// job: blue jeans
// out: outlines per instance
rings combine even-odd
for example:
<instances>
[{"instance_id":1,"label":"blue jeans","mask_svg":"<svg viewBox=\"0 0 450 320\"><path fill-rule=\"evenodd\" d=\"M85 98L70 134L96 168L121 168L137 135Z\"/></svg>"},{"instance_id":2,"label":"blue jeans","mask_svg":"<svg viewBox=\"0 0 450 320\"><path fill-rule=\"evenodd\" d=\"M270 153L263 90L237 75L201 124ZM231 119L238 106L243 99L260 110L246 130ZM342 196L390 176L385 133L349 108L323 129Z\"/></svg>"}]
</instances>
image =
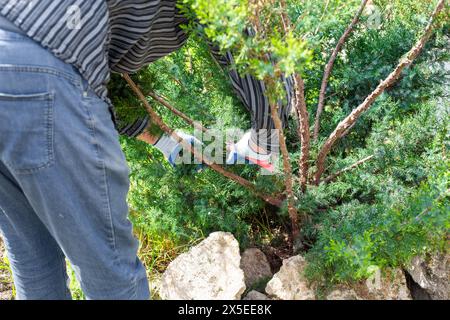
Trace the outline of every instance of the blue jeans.
<instances>
[{"instance_id":1,"label":"blue jeans","mask_svg":"<svg viewBox=\"0 0 450 320\"><path fill-rule=\"evenodd\" d=\"M0 230L4 239L12 269L18 299L70 299L65 260L69 260L74 269L83 291L88 299L149 299L149 289L145 269L137 257L138 241L133 237L126 199L129 186L129 171L107 104L96 96L74 67L61 61L48 51L24 35L0 29Z\"/></svg>"}]
</instances>

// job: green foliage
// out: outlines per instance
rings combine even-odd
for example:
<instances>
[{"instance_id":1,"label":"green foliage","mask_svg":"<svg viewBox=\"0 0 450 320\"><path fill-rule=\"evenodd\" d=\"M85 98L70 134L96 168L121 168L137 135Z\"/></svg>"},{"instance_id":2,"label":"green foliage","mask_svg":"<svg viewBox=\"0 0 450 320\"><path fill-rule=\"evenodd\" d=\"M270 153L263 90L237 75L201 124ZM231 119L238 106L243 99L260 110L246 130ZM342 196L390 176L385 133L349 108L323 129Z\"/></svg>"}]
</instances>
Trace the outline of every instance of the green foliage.
<instances>
[{"instance_id":1,"label":"green foliage","mask_svg":"<svg viewBox=\"0 0 450 320\"><path fill-rule=\"evenodd\" d=\"M449 178L448 173L442 175L423 183L416 191L390 195L385 195L381 201L374 205L363 204L357 201L338 207L321 222L321 232L315 246L308 254L310 263L308 272L311 278L321 282L325 280L338 282L343 281L358 280L366 278L376 269L390 267L402 267L411 260L414 256L445 249L446 244L445 240L450 224L450 207Z\"/></svg>"},{"instance_id":2,"label":"green foliage","mask_svg":"<svg viewBox=\"0 0 450 320\"><path fill-rule=\"evenodd\" d=\"M399 59L413 46L426 24L434 3L408 0L409 1L379 1L375 11L377 14L367 13L362 16L361 20L336 61L328 89L325 111L322 117L320 143L330 134L339 122L361 103L392 70L397 64ZM307 90L307 98L312 122L316 110L323 69L334 47L356 11L360 1L354 1L344 4L340 1L331 1L327 11L322 13L325 4L321 2L307 2L303 7L300 3L295 6L299 18L298 33L307 33L309 42L314 50L313 62L306 72L305 79ZM412 67L406 70L398 83L386 92L397 103L395 116L400 117L415 111L418 104L442 93L442 82L446 73L442 63L448 60L448 38L442 33L447 29L437 30L437 36L432 38L424 51ZM346 150L356 147L364 146L365 139L379 118L381 112L390 112L389 107L377 112L382 105L380 99L368 114L360 119L347 139L343 140L334 152L347 157ZM318 16L322 17L320 28L316 25ZM341 14L334 14L338 7ZM375 14L377 23L373 22Z\"/></svg>"},{"instance_id":3,"label":"green foliage","mask_svg":"<svg viewBox=\"0 0 450 320\"><path fill-rule=\"evenodd\" d=\"M243 36L248 26L248 19L250 15L248 2L240 0L217 0L211 1L183 0L181 8L185 13L191 17L191 21L198 20L201 24L205 25L205 33L208 38L215 40L221 47L227 50L243 44Z\"/></svg>"},{"instance_id":4,"label":"green foliage","mask_svg":"<svg viewBox=\"0 0 450 320\"><path fill-rule=\"evenodd\" d=\"M132 172L129 202L133 212L132 219L137 229L153 239L163 237L172 239L175 244L185 243L204 236L213 231L222 230L234 233L245 243L248 239L250 225L246 220L264 207L264 203L245 190L213 171L206 169L198 173L196 165L179 166L175 169L169 166L160 153L150 146L132 139L122 138L122 144ZM223 72L211 59L206 44L193 37L184 48L168 57L153 64L132 78L138 82L145 93L151 90L162 94L178 108L192 118L211 128L220 129L239 127L245 129L250 127L249 116L237 101ZM115 76L110 88L114 93L112 98L118 106L118 114L123 118L133 118L142 114L142 106L125 85L119 76ZM280 191L283 185L272 177L260 176L255 169L243 166L228 168L252 180L257 180L257 184L263 191ZM178 128L188 131L193 130L164 108L149 100L167 122L174 128Z\"/></svg>"},{"instance_id":5,"label":"green foliage","mask_svg":"<svg viewBox=\"0 0 450 320\"><path fill-rule=\"evenodd\" d=\"M136 226L147 234L152 235L163 234L172 239L183 242L202 237L214 231L220 230L232 232L245 242L249 227L243 219L262 209L263 203L252 196L248 191L236 187L236 185L225 178L210 170L205 170L198 173L188 166L175 169L168 167L158 154L142 145L131 147L132 141L127 141L123 143L126 150L134 150L134 152L125 152L130 160L132 172L132 190L129 201L134 211L139 212L133 219ZM146 158L149 154L153 157L147 160L138 162L132 159ZM136 153L138 149L142 149L140 153Z\"/></svg>"},{"instance_id":6,"label":"green foliage","mask_svg":"<svg viewBox=\"0 0 450 320\"><path fill-rule=\"evenodd\" d=\"M282 25L279 6L270 1L224 0L183 0L181 7L182 11L194 18L189 30L198 30L197 21L201 24L201 31L209 40L220 48L222 52L231 51L235 58L235 67L242 74L249 74L267 83L267 93L272 102L285 98L285 94L280 77L282 73L288 76L301 71L308 65L311 58L311 53L308 49L305 41L299 37L295 37L292 31L287 32L285 37Z\"/></svg>"},{"instance_id":7,"label":"green foliage","mask_svg":"<svg viewBox=\"0 0 450 320\"><path fill-rule=\"evenodd\" d=\"M446 250L445 240L450 226L450 162L447 156L449 149L448 123L444 120L450 117L450 110L445 106L433 104L423 104L418 112L395 122L391 122L389 113L379 124L379 130L369 136L366 149L356 156L359 158L368 152L373 152L376 156L374 161L357 170L342 177L336 182L320 189L328 198L339 200L326 214L317 215L317 208L310 209L313 219L309 228L309 236L316 239L314 247L308 254L310 261L309 275L316 280L341 281L358 280L368 277L375 268L396 267L403 266L414 256L437 250ZM445 113L444 118L440 117L441 111Z\"/></svg>"},{"instance_id":8,"label":"green foliage","mask_svg":"<svg viewBox=\"0 0 450 320\"><path fill-rule=\"evenodd\" d=\"M385 93L336 147L330 156L326 173L331 174L371 155L375 156L372 160L341 176L331 183L309 188L304 195L297 189L298 211L309 217L303 231L309 251L306 256L310 262L308 274L312 280L326 283L364 279L377 269L405 265L413 255L446 249L444 240L449 229L449 132L448 77L442 63L448 62L448 24L444 24L431 39L423 53L410 69L406 70L399 82ZM287 1L295 30L285 38L281 37L280 11L276 8L269 13L266 7L255 7L242 0L184 0L180 2L183 12L197 18L203 27L193 24L186 27L193 35L183 49L151 65L133 77L146 92L152 90L165 97L176 107L207 127L219 129L238 127L245 129L250 127L249 117L232 92L224 72L211 60L206 43L199 35L204 33L224 50L232 50L236 55L236 67L242 72L252 74L273 84L272 98L278 95L277 80L280 72L301 72L305 80L307 101L312 122L315 112L323 70L331 52L359 6L360 0L302 1ZM171 169L159 153L151 147L123 137L122 144L131 168L131 191L129 197L133 221L140 235L153 245L157 253L167 251L167 238L172 246L191 243L215 230L229 231L235 234L242 244L266 242L272 240L275 227L283 226L287 219L285 207L265 221L263 212L274 211L247 191L207 168L197 173L195 165ZM363 17L338 58L330 81L319 141L312 146L312 158L316 155L321 143L342 119L362 101L392 69L418 38L435 1L400 0L390 1L379 0ZM112 97L122 116L131 118L144 114L140 103L119 77L115 77L111 85ZM229 169L257 183L258 187L267 192L279 192L284 188L280 177L261 176L253 167L237 166ZM296 174L300 152L296 120L291 120L287 133L288 145ZM153 101L149 100L171 127L192 130L184 122ZM267 31L263 37L246 35L245 31L256 22L254 15L256 8ZM150 265L167 260L152 254ZM267 52L277 61L276 66L262 57Z\"/></svg>"},{"instance_id":9,"label":"green foliage","mask_svg":"<svg viewBox=\"0 0 450 320\"><path fill-rule=\"evenodd\" d=\"M78 281L77 281L75 272L71 265L69 261L66 261L67 267L67 271L69 278L70 284L69 282L69 287L71 294L73 300L85 300L86 298L84 294Z\"/></svg>"}]
</instances>

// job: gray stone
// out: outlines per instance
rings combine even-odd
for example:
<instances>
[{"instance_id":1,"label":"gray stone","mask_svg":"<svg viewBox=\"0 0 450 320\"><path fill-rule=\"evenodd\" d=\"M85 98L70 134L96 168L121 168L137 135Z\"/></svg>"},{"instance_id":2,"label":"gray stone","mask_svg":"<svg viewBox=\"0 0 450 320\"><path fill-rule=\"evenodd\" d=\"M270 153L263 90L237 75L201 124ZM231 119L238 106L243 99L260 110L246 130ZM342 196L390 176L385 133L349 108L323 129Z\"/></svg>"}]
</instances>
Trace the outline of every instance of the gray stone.
<instances>
[{"instance_id":1,"label":"gray stone","mask_svg":"<svg viewBox=\"0 0 450 320\"><path fill-rule=\"evenodd\" d=\"M243 270L245 278L245 283L248 289L256 285L260 282L265 280L269 280L272 276L271 268L266 256L261 250L255 248L251 248L246 250L241 257L241 269Z\"/></svg>"},{"instance_id":2,"label":"gray stone","mask_svg":"<svg viewBox=\"0 0 450 320\"><path fill-rule=\"evenodd\" d=\"M303 275L306 264L305 258L299 255L283 261L283 264L279 272L275 274L272 280L266 285L266 293L271 297L282 300L315 300L315 292L309 285L307 280Z\"/></svg>"},{"instance_id":3,"label":"gray stone","mask_svg":"<svg viewBox=\"0 0 450 320\"><path fill-rule=\"evenodd\" d=\"M238 242L231 233L217 232L212 234L198 245L191 248L188 252L181 255L174 260L169 266L163 275L159 288L160 297L164 300L240 300L246 288L244 281L244 274L240 267L240 254Z\"/></svg>"},{"instance_id":4,"label":"gray stone","mask_svg":"<svg viewBox=\"0 0 450 320\"><path fill-rule=\"evenodd\" d=\"M342 288L337 288L335 289L327 295L326 300L361 300L361 299L353 289L344 287L340 287Z\"/></svg>"},{"instance_id":5,"label":"gray stone","mask_svg":"<svg viewBox=\"0 0 450 320\"><path fill-rule=\"evenodd\" d=\"M413 280L417 284L428 293L429 297L433 300L448 300L450 297L450 275L449 271L450 263L450 255L438 254L431 256L423 258L418 256L413 259L410 265L407 269Z\"/></svg>"},{"instance_id":6,"label":"gray stone","mask_svg":"<svg viewBox=\"0 0 450 320\"><path fill-rule=\"evenodd\" d=\"M406 279L402 270L398 269L393 270L388 270L383 273L379 270L376 270L372 276L365 281L350 285L340 285L327 295L327 300L410 300L412 299L406 283Z\"/></svg>"},{"instance_id":7,"label":"gray stone","mask_svg":"<svg viewBox=\"0 0 450 320\"><path fill-rule=\"evenodd\" d=\"M254 291L250 291L243 300L270 300L267 296L262 293L261 293L257 291L253 290Z\"/></svg>"},{"instance_id":8,"label":"gray stone","mask_svg":"<svg viewBox=\"0 0 450 320\"><path fill-rule=\"evenodd\" d=\"M366 280L363 286L356 287L358 295L364 299L369 300L412 300L409 289L408 289L405 276L401 269L395 269L393 270L388 270L382 274L380 270L377 270L370 278Z\"/></svg>"}]
</instances>

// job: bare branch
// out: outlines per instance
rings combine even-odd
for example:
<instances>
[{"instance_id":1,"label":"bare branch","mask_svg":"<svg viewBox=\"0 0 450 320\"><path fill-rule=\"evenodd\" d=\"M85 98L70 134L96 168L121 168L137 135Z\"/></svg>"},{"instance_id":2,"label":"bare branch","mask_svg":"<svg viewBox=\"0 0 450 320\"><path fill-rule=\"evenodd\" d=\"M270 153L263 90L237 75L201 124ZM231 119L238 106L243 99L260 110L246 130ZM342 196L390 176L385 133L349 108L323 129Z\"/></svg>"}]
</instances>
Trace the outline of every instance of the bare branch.
<instances>
[{"instance_id":1,"label":"bare branch","mask_svg":"<svg viewBox=\"0 0 450 320\"><path fill-rule=\"evenodd\" d=\"M310 149L310 137L309 114L307 110L304 81L299 74L294 74L294 84L296 93L295 98L295 107L297 116L299 123L299 130L298 134L301 141L301 155L299 160L300 176L300 183L302 192L306 191L308 180ZM280 0L282 18L285 34L291 31L293 27L287 12L287 8L285 0Z\"/></svg>"},{"instance_id":2,"label":"bare branch","mask_svg":"<svg viewBox=\"0 0 450 320\"><path fill-rule=\"evenodd\" d=\"M243 186L265 201L280 208L283 201L274 197L262 193L257 190L254 184L243 178L222 168L222 167L214 163L210 160L197 152L190 144L184 141L181 137L177 135L175 131L166 124L158 115L150 105L143 93L130 77L128 74L123 74L123 76L132 89L144 105L145 108L154 123L160 127L163 131L170 135L182 145L184 149L192 153L197 160L201 161L217 172Z\"/></svg>"},{"instance_id":3,"label":"bare branch","mask_svg":"<svg viewBox=\"0 0 450 320\"><path fill-rule=\"evenodd\" d=\"M319 32L321 25L321 23L327 12L328 8L330 4L330 0L327 0L326 4L325 5L324 10L322 14L320 19L319 20L318 25L315 31L314 30L314 34L317 34Z\"/></svg>"},{"instance_id":4,"label":"bare branch","mask_svg":"<svg viewBox=\"0 0 450 320\"><path fill-rule=\"evenodd\" d=\"M294 78L294 81L296 89L296 103L295 107L299 121L299 134L301 141L301 154L299 162L300 174L300 183L302 191L305 192L307 187L309 170L310 144L310 139L309 116L305 100L304 89L305 91L303 78L301 78L297 73Z\"/></svg>"},{"instance_id":5,"label":"bare branch","mask_svg":"<svg viewBox=\"0 0 450 320\"><path fill-rule=\"evenodd\" d=\"M347 167L335 173L324 179L324 182L327 183L334 181L335 179L344 173L350 171L367 162L374 158L374 155L372 155L370 156L358 161L350 166Z\"/></svg>"},{"instance_id":6,"label":"bare branch","mask_svg":"<svg viewBox=\"0 0 450 320\"><path fill-rule=\"evenodd\" d=\"M329 79L337 57L339 53L342 49L346 41L352 32L357 23L358 23L362 13L366 5L369 0L363 0L361 5L358 11L354 17L352 21L343 34L339 40L331 56L329 61L326 65L323 78L320 92L318 106L315 120L314 131L314 140L317 141L320 129L320 118L322 114L324 108L325 102L325 97Z\"/></svg>"},{"instance_id":7,"label":"bare branch","mask_svg":"<svg viewBox=\"0 0 450 320\"><path fill-rule=\"evenodd\" d=\"M386 89L394 84L400 77L404 69L410 66L419 55L427 42L433 33L435 24L435 20L444 7L445 3L445 0L440 0L437 5L423 34L416 44L399 63L393 72L384 80L377 87L365 100L362 104L352 111L350 115L340 122L334 131L329 137L323 146L319 154L317 162L317 171L315 175L315 182L318 186L322 175L325 170L325 163L329 153L335 144L352 125L359 119L361 115L369 109L376 100Z\"/></svg>"},{"instance_id":8,"label":"bare branch","mask_svg":"<svg viewBox=\"0 0 450 320\"><path fill-rule=\"evenodd\" d=\"M290 158L286 143L285 137L283 131L283 126L280 118L278 112L278 106L271 103L271 110L272 118L274 122L276 128L279 134L279 138L280 148L283 158L283 162L285 178L286 193L287 197L288 206L288 210L292 225L292 235L294 239L298 237L299 233L298 217L298 213L295 207L295 198L293 190L293 184L292 167L290 163Z\"/></svg>"},{"instance_id":9,"label":"bare branch","mask_svg":"<svg viewBox=\"0 0 450 320\"><path fill-rule=\"evenodd\" d=\"M208 129L204 127L199 123L193 120L185 114L180 111L171 105L167 100L153 92L149 92L148 95L165 107L168 109L177 116L183 119L185 122L199 130L200 130L207 133Z\"/></svg>"},{"instance_id":10,"label":"bare branch","mask_svg":"<svg viewBox=\"0 0 450 320\"><path fill-rule=\"evenodd\" d=\"M295 74L294 79L294 83L296 91L295 102L295 107L299 124L299 135L302 147L302 154L300 160L300 180L302 191L306 191L308 170L309 148L309 139L310 135L309 128L309 119L304 92L304 82L302 78L299 74ZM286 178L285 182L288 201L288 209L292 224L292 233L293 239L298 238L300 232L298 218L299 214L295 206L295 196L293 190L293 181L292 168L290 162L290 157L287 148L286 141L284 136L282 124L278 114L277 106L271 105L272 117L274 121L276 129L280 132L280 149L283 155L284 166L285 170ZM285 33L287 34L292 31L293 28L292 23L289 17L285 0L280 0L282 22Z\"/></svg>"},{"instance_id":11,"label":"bare branch","mask_svg":"<svg viewBox=\"0 0 450 320\"><path fill-rule=\"evenodd\" d=\"M281 16L284 29L286 33L292 29L292 23L289 17L287 10L287 6L285 0L280 0L281 12Z\"/></svg>"}]
</instances>

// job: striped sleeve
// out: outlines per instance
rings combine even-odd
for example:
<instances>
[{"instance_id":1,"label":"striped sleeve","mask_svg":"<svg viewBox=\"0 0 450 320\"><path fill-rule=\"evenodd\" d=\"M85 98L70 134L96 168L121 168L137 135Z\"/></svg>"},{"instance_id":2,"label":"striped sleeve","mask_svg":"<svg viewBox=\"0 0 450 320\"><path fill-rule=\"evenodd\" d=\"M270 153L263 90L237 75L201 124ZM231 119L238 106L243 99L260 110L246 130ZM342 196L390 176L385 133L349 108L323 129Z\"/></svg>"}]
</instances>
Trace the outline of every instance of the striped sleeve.
<instances>
[{"instance_id":1,"label":"striped sleeve","mask_svg":"<svg viewBox=\"0 0 450 320\"><path fill-rule=\"evenodd\" d=\"M156 1L140 0L127 1L111 0L107 2L111 14L110 23L111 35L109 45L109 64L112 71L118 73L134 73L149 64L179 49L187 41L187 35L181 26L188 21L177 9L176 1L170 0L160 0ZM136 137L143 133L150 123L149 117L137 119L131 123L123 121L116 117L116 127L119 134L131 137Z\"/></svg>"},{"instance_id":2,"label":"striped sleeve","mask_svg":"<svg viewBox=\"0 0 450 320\"><path fill-rule=\"evenodd\" d=\"M122 135L134 138L142 134L144 131L148 126L150 122L150 119L147 115L146 117L137 119L133 122L124 122L120 120L121 119L116 117L116 128L120 135Z\"/></svg>"},{"instance_id":3,"label":"striped sleeve","mask_svg":"<svg viewBox=\"0 0 450 320\"><path fill-rule=\"evenodd\" d=\"M248 75L241 76L233 67L235 64L232 52L221 53L217 46L208 41L211 53L213 57L221 67L227 70L234 90L237 95L246 108L251 113L252 123L252 127L255 131L264 130L270 130L275 128L271 115L270 107L268 99L266 95L266 88L264 82L259 80L252 76ZM280 117L284 125L286 125L292 106L291 102L294 92L293 80L292 77L287 77L282 76L281 81L283 82L286 92L286 100L280 103Z\"/></svg>"}]
</instances>

